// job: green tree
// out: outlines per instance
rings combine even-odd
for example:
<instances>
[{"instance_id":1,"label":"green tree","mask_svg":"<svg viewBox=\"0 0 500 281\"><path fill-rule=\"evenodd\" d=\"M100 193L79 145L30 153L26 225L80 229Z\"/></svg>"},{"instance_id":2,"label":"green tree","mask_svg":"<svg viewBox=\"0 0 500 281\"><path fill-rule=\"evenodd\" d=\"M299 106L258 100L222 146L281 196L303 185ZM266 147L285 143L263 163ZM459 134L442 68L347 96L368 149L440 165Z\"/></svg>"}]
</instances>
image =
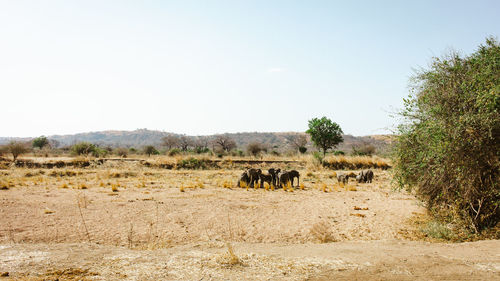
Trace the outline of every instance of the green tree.
<instances>
[{"instance_id":1,"label":"green tree","mask_svg":"<svg viewBox=\"0 0 500 281\"><path fill-rule=\"evenodd\" d=\"M309 128L306 133L310 135L312 141L316 147L323 150L323 158L326 154L326 150L333 148L343 141L343 136L342 138L343 131L337 123L333 122L327 117L322 117L321 119L315 118L311 119L308 124Z\"/></svg>"},{"instance_id":2,"label":"green tree","mask_svg":"<svg viewBox=\"0 0 500 281\"><path fill-rule=\"evenodd\" d=\"M35 138L32 142L32 146L33 148L37 148L41 149L46 146L49 145L49 141L46 136L41 136L37 138Z\"/></svg>"},{"instance_id":3,"label":"green tree","mask_svg":"<svg viewBox=\"0 0 500 281\"><path fill-rule=\"evenodd\" d=\"M395 179L400 186L410 190L414 189L438 218L451 218L453 222L464 225L471 230L477 232L487 227L496 225L500 220L500 44L491 38L472 55L463 57L454 52L442 58L434 58L429 68L417 72L411 79L411 94L405 101L405 107L400 113L404 121L398 128L398 134L394 156L395 170Z\"/></svg>"},{"instance_id":4,"label":"green tree","mask_svg":"<svg viewBox=\"0 0 500 281\"><path fill-rule=\"evenodd\" d=\"M148 157L152 155L153 154L155 155L160 153L158 151L154 146L151 145L149 145L144 148L144 153L148 155Z\"/></svg>"}]
</instances>

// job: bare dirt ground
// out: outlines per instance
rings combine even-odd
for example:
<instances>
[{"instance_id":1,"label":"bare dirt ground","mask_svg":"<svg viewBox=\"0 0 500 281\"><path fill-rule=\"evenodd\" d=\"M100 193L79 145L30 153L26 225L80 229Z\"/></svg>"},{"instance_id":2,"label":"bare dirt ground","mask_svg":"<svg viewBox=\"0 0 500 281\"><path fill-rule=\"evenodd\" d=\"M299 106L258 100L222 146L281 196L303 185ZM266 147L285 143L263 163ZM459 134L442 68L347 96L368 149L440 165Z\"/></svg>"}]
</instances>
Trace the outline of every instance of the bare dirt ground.
<instances>
[{"instance_id":1,"label":"bare dirt ground","mask_svg":"<svg viewBox=\"0 0 500 281\"><path fill-rule=\"evenodd\" d=\"M369 184L350 183L344 187L339 186L331 170L301 168L303 187L293 191L234 188L240 170L167 170L142 167L135 163L116 163L82 169L31 169L12 168L0 171L1 180L11 188L0 191L0 273L8 273L6 279L37 280L239 280L401 280L500 280L500 240L456 244L407 241L403 234L411 217L424 214L425 210L414 197L406 193L392 190L389 184L390 176L386 171L375 171L375 181Z\"/></svg>"}]
</instances>

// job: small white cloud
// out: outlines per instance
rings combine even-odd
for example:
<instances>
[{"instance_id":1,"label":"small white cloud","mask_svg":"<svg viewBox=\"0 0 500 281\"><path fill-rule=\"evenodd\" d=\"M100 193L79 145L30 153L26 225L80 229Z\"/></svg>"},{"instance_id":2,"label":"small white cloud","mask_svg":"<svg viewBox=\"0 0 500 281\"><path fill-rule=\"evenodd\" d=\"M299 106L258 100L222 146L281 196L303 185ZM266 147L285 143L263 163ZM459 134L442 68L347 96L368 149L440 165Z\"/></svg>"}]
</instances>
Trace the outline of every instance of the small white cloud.
<instances>
[{"instance_id":1,"label":"small white cloud","mask_svg":"<svg viewBox=\"0 0 500 281\"><path fill-rule=\"evenodd\" d=\"M278 67L275 67L267 69L267 72L270 73L277 73L287 71L285 70L287 69Z\"/></svg>"}]
</instances>

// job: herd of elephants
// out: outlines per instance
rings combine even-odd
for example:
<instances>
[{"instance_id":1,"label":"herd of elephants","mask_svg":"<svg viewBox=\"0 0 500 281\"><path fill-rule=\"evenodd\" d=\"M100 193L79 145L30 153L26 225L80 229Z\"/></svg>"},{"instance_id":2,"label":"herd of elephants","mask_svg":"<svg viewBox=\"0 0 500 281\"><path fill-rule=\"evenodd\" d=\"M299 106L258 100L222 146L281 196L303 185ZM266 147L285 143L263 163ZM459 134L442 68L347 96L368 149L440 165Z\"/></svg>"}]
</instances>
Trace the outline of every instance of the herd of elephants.
<instances>
[{"instance_id":1,"label":"herd of elephants","mask_svg":"<svg viewBox=\"0 0 500 281\"><path fill-rule=\"evenodd\" d=\"M268 174L264 174L261 169L249 168L242 173L237 185L239 187L243 187L242 184L250 187L254 187L260 183L260 188L263 188L266 182L269 186L280 187L291 185L289 186L294 187L294 179L297 178L297 186L299 186L300 173L295 170L282 170L278 168L276 169L272 168L268 170ZM371 183L375 174L369 169L360 171L357 175L353 172L349 173L343 173L341 172L337 173L337 179L339 183L347 184L350 177L354 177L358 183Z\"/></svg>"}]
</instances>

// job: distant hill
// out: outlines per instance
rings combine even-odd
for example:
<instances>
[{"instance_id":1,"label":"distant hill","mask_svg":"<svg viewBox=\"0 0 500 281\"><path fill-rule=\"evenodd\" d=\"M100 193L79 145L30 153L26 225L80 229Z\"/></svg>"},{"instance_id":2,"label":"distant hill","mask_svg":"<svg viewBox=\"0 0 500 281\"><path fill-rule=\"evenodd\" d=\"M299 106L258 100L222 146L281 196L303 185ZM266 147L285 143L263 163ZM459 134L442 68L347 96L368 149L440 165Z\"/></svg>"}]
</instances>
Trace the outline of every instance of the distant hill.
<instances>
[{"instance_id":1,"label":"distant hill","mask_svg":"<svg viewBox=\"0 0 500 281\"><path fill-rule=\"evenodd\" d=\"M144 129L138 129L133 131L105 131L82 133L70 135L56 135L48 136L49 139L57 141L60 147L72 145L78 142L84 141L103 146L122 147L132 147L139 148L148 145L160 146L162 142L162 138L168 135L180 136L182 135L167 132ZM254 142L259 142L265 144L269 149L283 152L291 148L287 138L293 135L302 134L306 133L290 132L245 132L243 133L230 133L224 134L234 139L239 149L244 150L249 143ZM384 135L366 136L360 136L344 135L344 142L337 147L336 150L341 150L347 153L351 151L353 146L367 145L372 145L376 148L378 153L386 153L389 148L393 136ZM33 138L8 138L0 137L0 144L7 143L12 140L29 141ZM196 136L212 139L214 135L209 136ZM308 143L308 150L313 149L312 144Z\"/></svg>"}]
</instances>

